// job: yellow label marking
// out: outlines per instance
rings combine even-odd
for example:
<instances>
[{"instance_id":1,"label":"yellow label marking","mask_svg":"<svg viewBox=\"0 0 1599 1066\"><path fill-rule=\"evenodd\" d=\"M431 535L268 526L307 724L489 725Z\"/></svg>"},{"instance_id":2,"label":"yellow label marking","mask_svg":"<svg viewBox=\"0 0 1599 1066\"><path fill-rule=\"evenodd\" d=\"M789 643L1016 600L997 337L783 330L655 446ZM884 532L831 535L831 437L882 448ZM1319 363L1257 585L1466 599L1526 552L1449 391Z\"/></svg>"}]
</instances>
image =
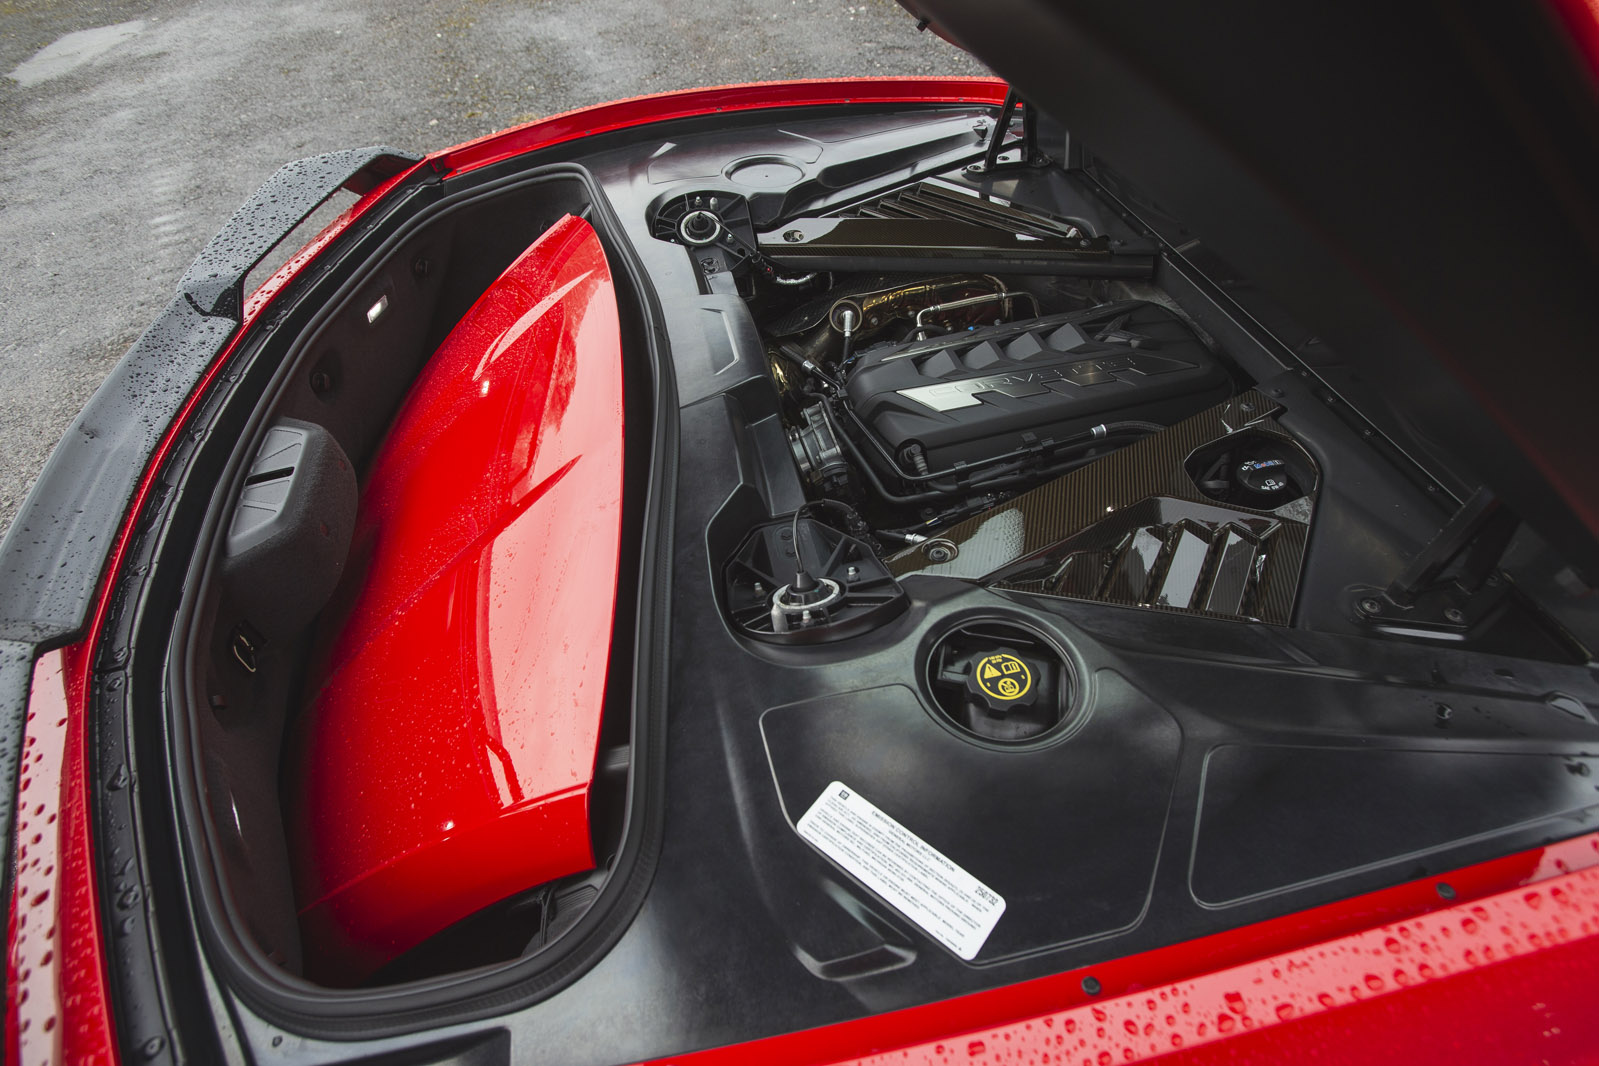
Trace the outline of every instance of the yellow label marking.
<instances>
[{"instance_id":1,"label":"yellow label marking","mask_svg":"<svg viewBox=\"0 0 1599 1066\"><path fill-rule=\"evenodd\" d=\"M990 696L996 699L1008 701L1018 699L1030 690L1032 682L1031 674L1025 663L1016 657L1007 653L997 653L982 658L977 665L979 687Z\"/></svg>"}]
</instances>

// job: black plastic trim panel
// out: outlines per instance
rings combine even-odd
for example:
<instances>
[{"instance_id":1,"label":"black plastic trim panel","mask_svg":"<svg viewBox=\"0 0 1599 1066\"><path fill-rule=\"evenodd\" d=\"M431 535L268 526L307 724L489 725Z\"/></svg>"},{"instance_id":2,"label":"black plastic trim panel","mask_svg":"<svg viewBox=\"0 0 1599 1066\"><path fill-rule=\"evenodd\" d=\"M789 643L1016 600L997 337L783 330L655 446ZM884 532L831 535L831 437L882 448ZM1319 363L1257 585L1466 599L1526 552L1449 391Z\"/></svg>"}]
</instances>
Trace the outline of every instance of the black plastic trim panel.
<instances>
[{"instance_id":1,"label":"black plastic trim panel","mask_svg":"<svg viewBox=\"0 0 1599 1066\"><path fill-rule=\"evenodd\" d=\"M287 164L274 174L210 241L182 279L176 297L119 362L57 445L0 547L0 639L24 640L44 645L60 643L80 630L122 520L152 452L200 380L230 339L242 312L242 284L249 271L306 216L341 188L367 189L417 158L383 147L333 152Z\"/></svg>"}]
</instances>

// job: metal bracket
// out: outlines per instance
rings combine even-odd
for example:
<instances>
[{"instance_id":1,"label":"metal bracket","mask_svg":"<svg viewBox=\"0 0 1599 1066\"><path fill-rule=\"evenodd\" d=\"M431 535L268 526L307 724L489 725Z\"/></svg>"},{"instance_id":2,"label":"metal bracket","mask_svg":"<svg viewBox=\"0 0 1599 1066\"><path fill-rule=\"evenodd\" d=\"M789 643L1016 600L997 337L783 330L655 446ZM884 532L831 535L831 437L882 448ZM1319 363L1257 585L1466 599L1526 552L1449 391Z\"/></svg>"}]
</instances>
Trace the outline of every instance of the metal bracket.
<instances>
[{"instance_id":1,"label":"metal bracket","mask_svg":"<svg viewBox=\"0 0 1599 1066\"><path fill-rule=\"evenodd\" d=\"M1392 631L1459 638L1497 612L1509 590L1509 583L1499 575L1497 567L1520 522L1488 489L1480 489L1453 516L1395 580L1383 589L1353 589L1355 614L1369 624Z\"/></svg>"},{"instance_id":2,"label":"metal bracket","mask_svg":"<svg viewBox=\"0 0 1599 1066\"><path fill-rule=\"evenodd\" d=\"M1003 169L1022 167L1044 167L1052 164L1053 160L1039 149L1037 132L1038 112L1030 105L1023 106L1023 102L1014 89L1009 89L988 142L983 160L969 165L966 169L970 174L990 174ZM1005 141L1010 129L1013 113L1022 106L1022 136L1018 144L1007 147ZM1017 159L1001 161L999 157L1002 152L1019 147L1020 155Z\"/></svg>"}]
</instances>

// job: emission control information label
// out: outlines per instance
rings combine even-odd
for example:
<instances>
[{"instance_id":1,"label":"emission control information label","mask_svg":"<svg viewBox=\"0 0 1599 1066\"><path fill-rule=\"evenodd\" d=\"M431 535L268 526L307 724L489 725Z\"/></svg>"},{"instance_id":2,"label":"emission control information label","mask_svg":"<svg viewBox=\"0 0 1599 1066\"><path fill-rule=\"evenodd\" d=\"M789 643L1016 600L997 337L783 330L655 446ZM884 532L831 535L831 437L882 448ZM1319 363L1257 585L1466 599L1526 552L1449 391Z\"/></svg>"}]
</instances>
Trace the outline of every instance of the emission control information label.
<instances>
[{"instance_id":1,"label":"emission control information label","mask_svg":"<svg viewBox=\"0 0 1599 1066\"><path fill-rule=\"evenodd\" d=\"M959 866L848 787L835 780L797 823L798 833L964 960L974 959L1005 909L1005 900Z\"/></svg>"}]
</instances>

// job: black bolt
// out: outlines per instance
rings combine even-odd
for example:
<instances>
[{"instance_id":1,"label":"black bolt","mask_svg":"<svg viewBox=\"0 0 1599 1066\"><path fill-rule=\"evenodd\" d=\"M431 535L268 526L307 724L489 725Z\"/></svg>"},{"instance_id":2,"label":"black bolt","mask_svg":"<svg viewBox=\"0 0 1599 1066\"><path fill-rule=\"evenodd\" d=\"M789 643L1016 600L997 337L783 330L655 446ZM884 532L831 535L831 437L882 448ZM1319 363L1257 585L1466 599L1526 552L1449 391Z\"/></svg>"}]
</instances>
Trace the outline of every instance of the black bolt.
<instances>
[{"instance_id":1,"label":"black bolt","mask_svg":"<svg viewBox=\"0 0 1599 1066\"><path fill-rule=\"evenodd\" d=\"M1101 983L1095 978L1091 976L1087 976L1082 979L1081 986L1084 992L1089 995L1098 995L1102 990Z\"/></svg>"},{"instance_id":2,"label":"black bolt","mask_svg":"<svg viewBox=\"0 0 1599 1066\"><path fill-rule=\"evenodd\" d=\"M797 229L792 229L785 232L783 236L785 241L791 243L801 243L804 239L804 235L802 231Z\"/></svg>"},{"instance_id":3,"label":"black bolt","mask_svg":"<svg viewBox=\"0 0 1599 1066\"><path fill-rule=\"evenodd\" d=\"M1375 615L1381 613L1382 607L1380 601L1372 597L1368 597L1360 600L1358 604L1359 610L1363 613L1369 615Z\"/></svg>"},{"instance_id":4,"label":"black bolt","mask_svg":"<svg viewBox=\"0 0 1599 1066\"><path fill-rule=\"evenodd\" d=\"M1435 711L1435 720L1437 725L1441 728L1447 726L1453 716L1453 712L1452 708L1445 704L1438 704Z\"/></svg>"},{"instance_id":5,"label":"black bolt","mask_svg":"<svg viewBox=\"0 0 1599 1066\"><path fill-rule=\"evenodd\" d=\"M1446 900L1452 900L1456 898L1456 891L1450 884L1443 882L1438 882L1435 887L1437 894L1442 898Z\"/></svg>"},{"instance_id":6,"label":"black bolt","mask_svg":"<svg viewBox=\"0 0 1599 1066\"><path fill-rule=\"evenodd\" d=\"M1463 624L1466 619L1464 612L1458 608L1452 607L1443 610L1444 618L1449 622L1453 624Z\"/></svg>"}]
</instances>

